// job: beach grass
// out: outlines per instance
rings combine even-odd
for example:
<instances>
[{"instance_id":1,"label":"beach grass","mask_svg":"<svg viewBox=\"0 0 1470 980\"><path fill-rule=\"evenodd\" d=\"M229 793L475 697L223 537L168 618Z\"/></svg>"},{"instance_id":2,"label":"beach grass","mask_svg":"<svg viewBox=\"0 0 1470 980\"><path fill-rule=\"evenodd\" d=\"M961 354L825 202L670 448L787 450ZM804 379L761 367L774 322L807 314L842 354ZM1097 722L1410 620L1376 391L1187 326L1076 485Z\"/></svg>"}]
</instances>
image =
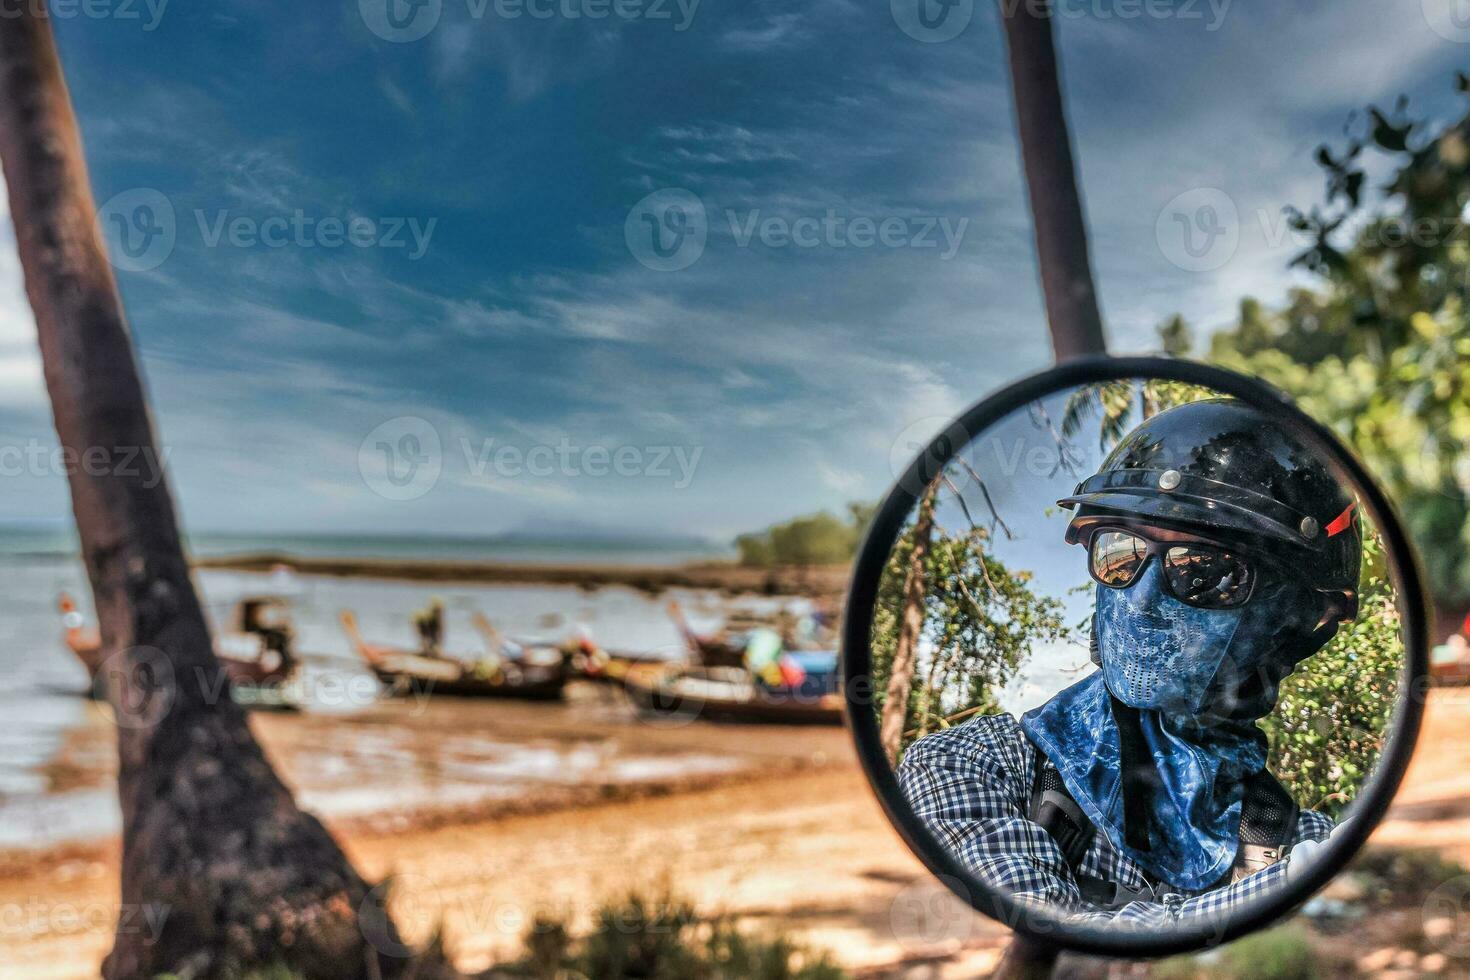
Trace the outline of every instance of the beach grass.
<instances>
[{"instance_id":1,"label":"beach grass","mask_svg":"<svg viewBox=\"0 0 1470 980\"><path fill-rule=\"evenodd\" d=\"M753 935L729 919L702 916L692 903L674 898L633 893L620 900L605 903L594 912L591 929L579 935L570 920L551 915L539 915L526 930L521 957L476 975L481 980L565 980L570 977L603 980L844 980L848 976L825 951L815 950L780 934ZM456 975L443 966L452 957L446 952L440 930L406 967L404 975L440 978ZM243 974L238 980L313 980L285 964L275 964ZM162 975L154 980L185 980L177 975Z\"/></svg>"},{"instance_id":2,"label":"beach grass","mask_svg":"<svg viewBox=\"0 0 1470 980\"><path fill-rule=\"evenodd\" d=\"M566 920L549 916L538 916L526 933L524 958L501 971L501 975L550 980L571 976L610 978L636 977L651 980L842 980L847 974L834 963L829 954L796 943L783 935L750 935L730 919L702 917L693 904L676 898L632 894L620 901L606 903L597 910L591 930L578 937Z\"/></svg>"}]
</instances>

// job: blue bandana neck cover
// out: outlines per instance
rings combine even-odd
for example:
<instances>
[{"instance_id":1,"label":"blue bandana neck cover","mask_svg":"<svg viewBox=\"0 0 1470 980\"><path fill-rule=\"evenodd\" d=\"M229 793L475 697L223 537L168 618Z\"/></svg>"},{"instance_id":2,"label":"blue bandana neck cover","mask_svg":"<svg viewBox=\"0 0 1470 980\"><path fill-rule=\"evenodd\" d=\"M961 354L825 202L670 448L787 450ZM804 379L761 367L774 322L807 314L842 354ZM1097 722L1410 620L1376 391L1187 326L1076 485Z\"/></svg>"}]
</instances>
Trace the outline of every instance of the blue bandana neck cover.
<instances>
[{"instance_id":1,"label":"blue bandana neck cover","mask_svg":"<svg viewBox=\"0 0 1470 980\"><path fill-rule=\"evenodd\" d=\"M1021 717L1021 726L1057 768L1072 797L1112 844L1162 881L1184 891L1201 891L1217 883L1233 865L1236 856L1245 778L1265 768L1268 742L1254 722L1273 708L1280 678L1294 665L1281 659L1284 638L1299 618L1303 598L1298 588L1284 583L1258 589L1250 601L1236 609L1210 610L1188 606L1164 592L1158 562L1152 560L1133 584L1121 590L1097 586L1095 626L1103 668ZM1134 710L1124 712L1129 724L1136 718L1140 747L1154 762L1153 788L1139 804L1144 827L1134 829L1131 844L1124 823L1123 743L1114 699Z\"/></svg>"}]
</instances>

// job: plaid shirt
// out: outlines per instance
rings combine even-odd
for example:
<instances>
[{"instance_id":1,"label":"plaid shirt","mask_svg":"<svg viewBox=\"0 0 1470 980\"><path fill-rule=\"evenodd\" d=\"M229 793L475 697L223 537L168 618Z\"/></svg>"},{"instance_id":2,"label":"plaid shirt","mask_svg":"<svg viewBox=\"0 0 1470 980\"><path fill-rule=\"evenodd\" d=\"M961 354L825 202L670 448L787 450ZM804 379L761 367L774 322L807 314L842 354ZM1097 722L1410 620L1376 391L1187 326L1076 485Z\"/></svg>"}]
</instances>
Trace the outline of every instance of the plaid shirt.
<instances>
[{"instance_id":1,"label":"plaid shirt","mask_svg":"<svg viewBox=\"0 0 1470 980\"><path fill-rule=\"evenodd\" d=\"M1135 901L1116 909L1102 909L1085 901L1059 846L1046 830L1028 818L1039 753L1013 716L986 716L921 738L907 750L896 773L908 802L930 832L984 882L1009 891L1026 904L1052 909L1062 908L1083 921L1115 921L1143 927L1158 926L1188 917L1226 914L1283 882L1287 863L1282 860L1240 881L1204 892L1157 894L1156 901ZM1100 831L1094 837L1077 872L1119 884L1132 891L1145 891L1154 884L1134 860L1116 849ZM1291 844L1324 839L1335 826L1329 816L1303 809Z\"/></svg>"}]
</instances>

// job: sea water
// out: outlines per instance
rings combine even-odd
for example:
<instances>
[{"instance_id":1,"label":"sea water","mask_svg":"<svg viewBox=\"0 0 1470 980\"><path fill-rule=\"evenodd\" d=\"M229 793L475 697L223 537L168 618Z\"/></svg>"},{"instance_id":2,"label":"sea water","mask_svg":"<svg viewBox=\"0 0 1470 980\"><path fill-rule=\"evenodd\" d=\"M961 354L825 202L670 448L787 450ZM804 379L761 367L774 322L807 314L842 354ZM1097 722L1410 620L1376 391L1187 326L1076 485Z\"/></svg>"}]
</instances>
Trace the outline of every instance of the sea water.
<instances>
[{"instance_id":1,"label":"sea water","mask_svg":"<svg viewBox=\"0 0 1470 980\"><path fill-rule=\"evenodd\" d=\"M712 592L678 589L657 597L619 586L588 590L568 586L424 583L203 569L195 578L207 611L217 629L228 625L235 602L251 594L281 594L290 601L303 667L291 689L304 712L341 714L365 710L380 696L376 683L352 650L338 618L343 609L356 613L363 635L372 642L415 647L412 613L436 599L445 603L445 652L472 658L485 653L485 641L472 623L473 613L484 613L507 638L561 643L583 630L608 649L637 651L675 660L685 654L682 639L663 608L669 599L679 599L696 630L716 629L731 606ZM83 695L89 684L85 670L65 645L57 599L63 591L75 596L90 626L95 623L89 591L71 534L35 531L0 533L0 718L0 848L36 846L115 833L119 822L112 786L55 790L45 772L71 733L98 722L97 709ZM264 539L220 536L193 541L195 554L282 552L311 555L615 564L674 563L713 556L709 552L591 548L475 545L437 540ZM641 779L664 770L719 771L722 760L688 758L661 764L659 759L561 757L543 747L485 743L465 754L470 775L518 773L530 782L586 776L599 767L611 778ZM382 795L366 785L356 795L344 788L305 789L304 796L329 812L360 813ZM466 777L450 794L461 804L506 782ZM769 612L784 600L750 599L738 604ZM452 789L439 783L433 791L441 795Z\"/></svg>"}]
</instances>

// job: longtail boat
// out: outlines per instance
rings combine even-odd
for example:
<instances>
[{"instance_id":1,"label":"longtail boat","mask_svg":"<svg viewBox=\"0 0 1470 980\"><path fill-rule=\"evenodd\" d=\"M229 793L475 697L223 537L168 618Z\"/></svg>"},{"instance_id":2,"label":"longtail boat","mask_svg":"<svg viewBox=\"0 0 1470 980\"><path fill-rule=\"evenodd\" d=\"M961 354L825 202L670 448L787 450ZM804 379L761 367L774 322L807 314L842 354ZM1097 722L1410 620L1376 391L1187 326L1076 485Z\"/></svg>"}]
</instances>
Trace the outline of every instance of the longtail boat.
<instances>
[{"instance_id":1,"label":"longtail boat","mask_svg":"<svg viewBox=\"0 0 1470 980\"><path fill-rule=\"evenodd\" d=\"M843 699L836 691L767 687L742 668L689 666L670 668L655 674L631 674L624 680L624 687L631 701L640 712L651 716L677 719L792 724L842 724Z\"/></svg>"},{"instance_id":2,"label":"longtail boat","mask_svg":"<svg viewBox=\"0 0 1470 980\"><path fill-rule=\"evenodd\" d=\"M293 677L300 664L293 650L293 636L288 603L284 597L264 595L244 598L234 608L233 615L226 628L216 634L215 654L232 685L238 688L280 688ZM64 591L57 602L63 619L65 644L87 669L92 681L92 696L101 698L105 681L102 672L105 662L99 630L87 625L74 599Z\"/></svg>"},{"instance_id":3,"label":"longtail boat","mask_svg":"<svg viewBox=\"0 0 1470 980\"><path fill-rule=\"evenodd\" d=\"M339 619L354 649L383 686L395 694L423 693L460 697L488 697L551 700L562 698L568 674L564 653L558 648L541 645L525 645L504 641L484 617L476 615L477 628L496 640L487 648L493 652L480 656L427 655L420 651L369 642L363 638L355 614L344 610Z\"/></svg>"},{"instance_id":4,"label":"longtail boat","mask_svg":"<svg viewBox=\"0 0 1470 980\"><path fill-rule=\"evenodd\" d=\"M732 629L728 626L717 633L709 635L702 634L693 629L678 602L670 600L665 609L683 639L691 665L714 668L739 667L742 663L746 639L745 632L739 628Z\"/></svg>"},{"instance_id":5,"label":"longtail boat","mask_svg":"<svg viewBox=\"0 0 1470 980\"><path fill-rule=\"evenodd\" d=\"M1455 634L1447 642L1432 649L1430 659L1430 674L1432 682L1438 686L1462 686L1470 684L1470 645L1462 634Z\"/></svg>"},{"instance_id":6,"label":"longtail boat","mask_svg":"<svg viewBox=\"0 0 1470 980\"><path fill-rule=\"evenodd\" d=\"M569 668L575 678L589 681L620 686L632 675L639 672L660 671L668 668L672 662L667 658L654 654L630 651L611 651L599 645L585 630L567 645Z\"/></svg>"}]
</instances>

